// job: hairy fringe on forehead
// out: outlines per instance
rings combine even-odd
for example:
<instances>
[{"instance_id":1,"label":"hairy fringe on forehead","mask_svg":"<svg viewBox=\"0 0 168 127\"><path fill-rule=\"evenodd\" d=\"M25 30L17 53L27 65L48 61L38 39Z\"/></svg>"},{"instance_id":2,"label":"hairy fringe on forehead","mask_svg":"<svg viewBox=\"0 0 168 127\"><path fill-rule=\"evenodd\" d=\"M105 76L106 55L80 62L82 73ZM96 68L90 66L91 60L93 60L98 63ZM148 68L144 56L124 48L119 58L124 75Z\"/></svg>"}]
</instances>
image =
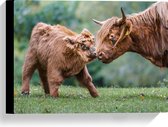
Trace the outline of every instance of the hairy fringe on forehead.
<instances>
[{"instance_id":1,"label":"hairy fringe on forehead","mask_svg":"<svg viewBox=\"0 0 168 127\"><path fill-rule=\"evenodd\" d=\"M114 18L107 19L103 25L102 26L100 30L98 31L97 36L97 41L98 43L102 43L105 38L109 33L110 30L113 25L114 23L115 25L115 21L119 18L115 17L112 17Z\"/></svg>"}]
</instances>

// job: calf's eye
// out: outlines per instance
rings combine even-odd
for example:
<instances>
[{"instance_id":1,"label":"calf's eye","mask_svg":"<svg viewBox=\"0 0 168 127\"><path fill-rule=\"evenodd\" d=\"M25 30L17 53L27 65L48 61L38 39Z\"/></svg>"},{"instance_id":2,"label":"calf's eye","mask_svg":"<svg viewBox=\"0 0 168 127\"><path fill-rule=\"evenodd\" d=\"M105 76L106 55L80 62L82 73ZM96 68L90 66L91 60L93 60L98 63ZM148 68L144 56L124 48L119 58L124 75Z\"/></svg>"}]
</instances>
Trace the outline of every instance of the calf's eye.
<instances>
[{"instance_id":1,"label":"calf's eye","mask_svg":"<svg viewBox=\"0 0 168 127\"><path fill-rule=\"evenodd\" d=\"M82 39L82 43L83 43L87 40L84 39Z\"/></svg>"},{"instance_id":2,"label":"calf's eye","mask_svg":"<svg viewBox=\"0 0 168 127\"><path fill-rule=\"evenodd\" d=\"M89 50L89 47L85 46L87 45L82 44L81 46L82 50Z\"/></svg>"}]
</instances>

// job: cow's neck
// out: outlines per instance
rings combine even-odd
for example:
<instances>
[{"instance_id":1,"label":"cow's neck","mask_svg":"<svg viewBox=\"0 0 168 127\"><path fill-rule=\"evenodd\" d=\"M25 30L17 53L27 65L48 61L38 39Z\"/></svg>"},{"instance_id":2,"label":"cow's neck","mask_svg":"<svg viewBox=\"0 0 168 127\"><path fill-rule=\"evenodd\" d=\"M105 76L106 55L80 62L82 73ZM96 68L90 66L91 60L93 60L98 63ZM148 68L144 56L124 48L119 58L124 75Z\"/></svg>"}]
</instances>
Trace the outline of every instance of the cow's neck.
<instances>
[{"instance_id":1,"label":"cow's neck","mask_svg":"<svg viewBox=\"0 0 168 127\"><path fill-rule=\"evenodd\" d=\"M168 44L164 44L167 43L167 34L165 34L168 31L166 30L162 31L164 30L161 27L160 17L156 11L155 7L152 7L152 8L145 11L137 14L135 15L130 15L127 19L132 22L133 26L132 32L131 32L130 36L132 40L133 44L131 48L131 51L136 52L139 54L140 54L147 59L148 59L153 63L158 66L163 67L168 67L168 52L167 50ZM163 35L164 33L164 38L163 39ZM162 34L162 35L160 34L161 32Z\"/></svg>"},{"instance_id":2,"label":"cow's neck","mask_svg":"<svg viewBox=\"0 0 168 127\"><path fill-rule=\"evenodd\" d=\"M156 32L155 32L154 28L151 27L146 24L142 24L140 25L133 25L133 28L131 33L130 36L132 40L133 44L131 48L131 51L136 52L144 57L149 60L156 65L161 67L164 66L163 63L162 58L163 60L163 53L160 40L157 40L157 39L159 35L155 34L155 35L151 33L158 33Z\"/></svg>"}]
</instances>

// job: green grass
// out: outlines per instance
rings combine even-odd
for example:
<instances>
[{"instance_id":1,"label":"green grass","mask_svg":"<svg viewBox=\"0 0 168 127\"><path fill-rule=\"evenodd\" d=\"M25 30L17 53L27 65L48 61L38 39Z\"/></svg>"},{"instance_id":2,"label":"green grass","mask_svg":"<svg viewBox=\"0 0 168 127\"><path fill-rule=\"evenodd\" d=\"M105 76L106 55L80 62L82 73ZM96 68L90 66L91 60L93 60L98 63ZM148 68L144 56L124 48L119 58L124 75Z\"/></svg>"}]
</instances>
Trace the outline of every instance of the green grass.
<instances>
[{"instance_id":1,"label":"green grass","mask_svg":"<svg viewBox=\"0 0 168 127\"><path fill-rule=\"evenodd\" d=\"M53 98L49 96L45 96L45 95L41 87L42 86L32 86L31 84L31 95L27 96L24 96L20 95L20 86L15 84L14 110L15 113L107 113L130 112L168 112L168 88L98 88L99 93L101 97L93 98L92 98L86 89L79 87L60 86L60 94L59 98ZM139 94L143 93L145 96L144 100L141 99L139 95Z\"/></svg>"}]
</instances>

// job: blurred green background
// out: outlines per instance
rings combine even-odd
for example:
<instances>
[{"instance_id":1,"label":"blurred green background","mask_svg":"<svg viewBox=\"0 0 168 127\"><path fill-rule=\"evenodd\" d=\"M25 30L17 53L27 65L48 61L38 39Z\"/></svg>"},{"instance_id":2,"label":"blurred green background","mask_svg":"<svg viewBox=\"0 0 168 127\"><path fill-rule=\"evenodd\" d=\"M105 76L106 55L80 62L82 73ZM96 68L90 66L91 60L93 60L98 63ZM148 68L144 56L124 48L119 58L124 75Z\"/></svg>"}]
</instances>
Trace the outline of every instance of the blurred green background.
<instances>
[{"instance_id":1,"label":"blurred green background","mask_svg":"<svg viewBox=\"0 0 168 127\"><path fill-rule=\"evenodd\" d=\"M57 24L65 25L72 30L79 33L84 28L89 29L95 36L97 31L101 28L92 22L92 18L99 20L104 20L113 16L121 16L120 11L120 7L124 7L123 8L126 14L129 14L139 12L145 9L154 2L127 2L121 1L117 2L107 1L109 2L95 1L58 1L43 1L21 0L15 0L14 3L14 83L21 86L22 67L25 55L27 50L31 32L34 25L39 22L44 22L52 25ZM168 87L168 69L162 69L157 67L146 60L139 55L134 53L126 53L126 54L117 59L113 62L109 64L104 64L96 60L87 65L90 73L92 75L94 84L99 87ZM40 81L37 72L35 72L31 81L31 83L35 85L39 85ZM75 86L79 83L73 78L65 80L64 85L71 85Z\"/></svg>"}]
</instances>

